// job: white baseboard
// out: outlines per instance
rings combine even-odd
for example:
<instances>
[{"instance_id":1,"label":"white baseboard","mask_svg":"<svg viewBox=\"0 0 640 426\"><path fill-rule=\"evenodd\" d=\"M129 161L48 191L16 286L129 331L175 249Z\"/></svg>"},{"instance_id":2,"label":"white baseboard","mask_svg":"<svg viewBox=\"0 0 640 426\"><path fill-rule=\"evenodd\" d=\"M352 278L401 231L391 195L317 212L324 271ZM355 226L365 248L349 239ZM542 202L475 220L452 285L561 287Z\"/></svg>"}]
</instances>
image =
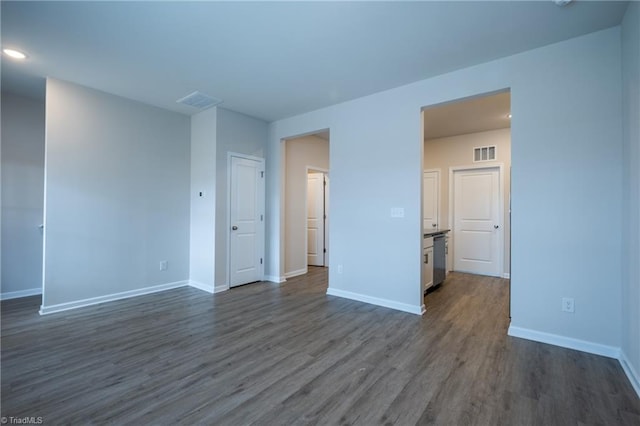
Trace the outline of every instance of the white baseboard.
<instances>
[{"instance_id":1,"label":"white baseboard","mask_svg":"<svg viewBox=\"0 0 640 426\"><path fill-rule=\"evenodd\" d=\"M305 267L305 268L289 272L285 273L284 276L286 278L292 278L298 276L303 275L308 273L308 268Z\"/></svg>"},{"instance_id":2,"label":"white baseboard","mask_svg":"<svg viewBox=\"0 0 640 426\"><path fill-rule=\"evenodd\" d=\"M619 361L632 386L636 392L640 399L640 376L629 361L624 351L621 349Z\"/></svg>"},{"instance_id":3,"label":"white baseboard","mask_svg":"<svg viewBox=\"0 0 640 426\"><path fill-rule=\"evenodd\" d=\"M179 281L177 282L169 283L118 293L59 304L48 306L42 305L39 311L40 315L44 315L79 308L103 303L153 293L172 289L182 287L189 285L189 281Z\"/></svg>"},{"instance_id":4,"label":"white baseboard","mask_svg":"<svg viewBox=\"0 0 640 426\"><path fill-rule=\"evenodd\" d=\"M286 282L286 277L283 276L281 277L269 275L265 275L263 279L265 281L271 282L274 283L282 283Z\"/></svg>"},{"instance_id":5,"label":"white baseboard","mask_svg":"<svg viewBox=\"0 0 640 426\"><path fill-rule=\"evenodd\" d=\"M337 289L329 287L326 293L328 295L335 296L358 301L375 305L389 308L422 316L423 312L421 305L411 305L386 299L378 298L370 296Z\"/></svg>"},{"instance_id":6,"label":"white baseboard","mask_svg":"<svg viewBox=\"0 0 640 426\"><path fill-rule=\"evenodd\" d=\"M222 284L224 285L215 285L214 287L213 294L218 293L229 290L230 288L231 287L227 284Z\"/></svg>"},{"instance_id":7,"label":"white baseboard","mask_svg":"<svg viewBox=\"0 0 640 426\"><path fill-rule=\"evenodd\" d=\"M6 300L19 298L32 296L37 295L42 295L42 288L33 288L29 289L17 291L1 293L0 296L0 300Z\"/></svg>"},{"instance_id":8,"label":"white baseboard","mask_svg":"<svg viewBox=\"0 0 640 426\"><path fill-rule=\"evenodd\" d=\"M211 294L215 293L214 286L201 283L197 281L191 280L189 280L188 283L189 286L206 292Z\"/></svg>"},{"instance_id":9,"label":"white baseboard","mask_svg":"<svg viewBox=\"0 0 640 426\"><path fill-rule=\"evenodd\" d=\"M566 348L594 354L616 359L620 359L620 348L572 338L538 331L514 326L510 325L508 331L508 335L511 336L553 345Z\"/></svg>"},{"instance_id":10,"label":"white baseboard","mask_svg":"<svg viewBox=\"0 0 640 426\"><path fill-rule=\"evenodd\" d=\"M504 272L503 274L503 278L506 279L510 279L510 273Z\"/></svg>"}]
</instances>

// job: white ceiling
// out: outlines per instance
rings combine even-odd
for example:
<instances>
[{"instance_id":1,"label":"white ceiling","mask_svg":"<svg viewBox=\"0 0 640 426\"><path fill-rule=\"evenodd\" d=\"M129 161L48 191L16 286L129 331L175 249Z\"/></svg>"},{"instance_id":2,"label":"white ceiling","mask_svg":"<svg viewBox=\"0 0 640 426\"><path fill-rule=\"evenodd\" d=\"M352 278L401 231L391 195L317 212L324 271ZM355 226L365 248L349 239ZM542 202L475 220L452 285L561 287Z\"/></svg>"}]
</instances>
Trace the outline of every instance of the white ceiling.
<instances>
[{"instance_id":1,"label":"white ceiling","mask_svg":"<svg viewBox=\"0 0 640 426\"><path fill-rule=\"evenodd\" d=\"M298 114L424 79L429 77L617 25L621 22L628 3L604 1L595 2L577 1L562 9L547 0L528 2L497 1L445 2L268 2L1 2L1 33L3 47L15 47L28 52L29 59L19 64L2 57L2 88L23 94L42 95L45 75L63 79L189 115L195 111L174 101L195 90L223 99L223 107L270 121Z\"/></svg>"},{"instance_id":2,"label":"white ceiling","mask_svg":"<svg viewBox=\"0 0 640 426\"><path fill-rule=\"evenodd\" d=\"M424 140L446 137L492 130L510 127L510 92L501 93L460 100L424 109Z\"/></svg>"}]
</instances>

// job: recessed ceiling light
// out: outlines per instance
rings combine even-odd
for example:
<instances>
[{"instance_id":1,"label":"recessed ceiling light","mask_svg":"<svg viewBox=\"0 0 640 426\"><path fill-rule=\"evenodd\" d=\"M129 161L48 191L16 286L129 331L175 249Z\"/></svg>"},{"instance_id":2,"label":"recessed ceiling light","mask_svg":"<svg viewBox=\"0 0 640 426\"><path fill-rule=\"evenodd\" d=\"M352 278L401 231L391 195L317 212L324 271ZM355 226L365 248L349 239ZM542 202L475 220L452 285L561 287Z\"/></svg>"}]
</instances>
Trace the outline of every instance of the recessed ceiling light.
<instances>
[{"instance_id":1,"label":"recessed ceiling light","mask_svg":"<svg viewBox=\"0 0 640 426\"><path fill-rule=\"evenodd\" d=\"M12 58L17 59L24 59L28 56L26 54L18 50L5 48L3 51L6 55Z\"/></svg>"}]
</instances>

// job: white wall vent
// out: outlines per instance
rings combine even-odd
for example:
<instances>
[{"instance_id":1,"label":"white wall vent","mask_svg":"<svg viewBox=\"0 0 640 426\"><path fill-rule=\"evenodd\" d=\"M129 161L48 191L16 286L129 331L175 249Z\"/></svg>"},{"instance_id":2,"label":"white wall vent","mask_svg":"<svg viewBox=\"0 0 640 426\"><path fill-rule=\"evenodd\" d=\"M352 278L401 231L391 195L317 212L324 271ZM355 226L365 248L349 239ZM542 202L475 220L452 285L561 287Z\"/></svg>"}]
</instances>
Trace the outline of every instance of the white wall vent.
<instances>
[{"instance_id":1,"label":"white wall vent","mask_svg":"<svg viewBox=\"0 0 640 426\"><path fill-rule=\"evenodd\" d=\"M474 157L473 161L475 162L492 161L496 160L496 145L492 146L478 147L474 148Z\"/></svg>"},{"instance_id":2,"label":"white wall vent","mask_svg":"<svg viewBox=\"0 0 640 426\"><path fill-rule=\"evenodd\" d=\"M210 96L198 91L195 91L175 102L192 107L197 109L202 110L221 104L223 101L220 99Z\"/></svg>"}]
</instances>

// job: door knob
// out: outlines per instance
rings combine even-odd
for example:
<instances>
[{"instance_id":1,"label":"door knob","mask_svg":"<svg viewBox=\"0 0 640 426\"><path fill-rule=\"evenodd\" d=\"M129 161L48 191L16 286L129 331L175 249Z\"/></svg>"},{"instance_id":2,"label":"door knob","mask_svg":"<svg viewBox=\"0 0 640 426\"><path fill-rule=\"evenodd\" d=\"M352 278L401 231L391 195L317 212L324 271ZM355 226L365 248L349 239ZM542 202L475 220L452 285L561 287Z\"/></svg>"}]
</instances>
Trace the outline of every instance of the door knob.
<instances>
[{"instance_id":1,"label":"door knob","mask_svg":"<svg viewBox=\"0 0 640 426\"><path fill-rule=\"evenodd\" d=\"M234 230L234 231L238 229L238 227L234 225L233 227L232 225L232 230Z\"/></svg>"},{"instance_id":2,"label":"door knob","mask_svg":"<svg viewBox=\"0 0 640 426\"><path fill-rule=\"evenodd\" d=\"M432 227L435 228L437 225L438 224L432 223Z\"/></svg>"},{"instance_id":3,"label":"door knob","mask_svg":"<svg viewBox=\"0 0 640 426\"><path fill-rule=\"evenodd\" d=\"M494 225L494 229L498 229L499 227L499 225Z\"/></svg>"}]
</instances>

